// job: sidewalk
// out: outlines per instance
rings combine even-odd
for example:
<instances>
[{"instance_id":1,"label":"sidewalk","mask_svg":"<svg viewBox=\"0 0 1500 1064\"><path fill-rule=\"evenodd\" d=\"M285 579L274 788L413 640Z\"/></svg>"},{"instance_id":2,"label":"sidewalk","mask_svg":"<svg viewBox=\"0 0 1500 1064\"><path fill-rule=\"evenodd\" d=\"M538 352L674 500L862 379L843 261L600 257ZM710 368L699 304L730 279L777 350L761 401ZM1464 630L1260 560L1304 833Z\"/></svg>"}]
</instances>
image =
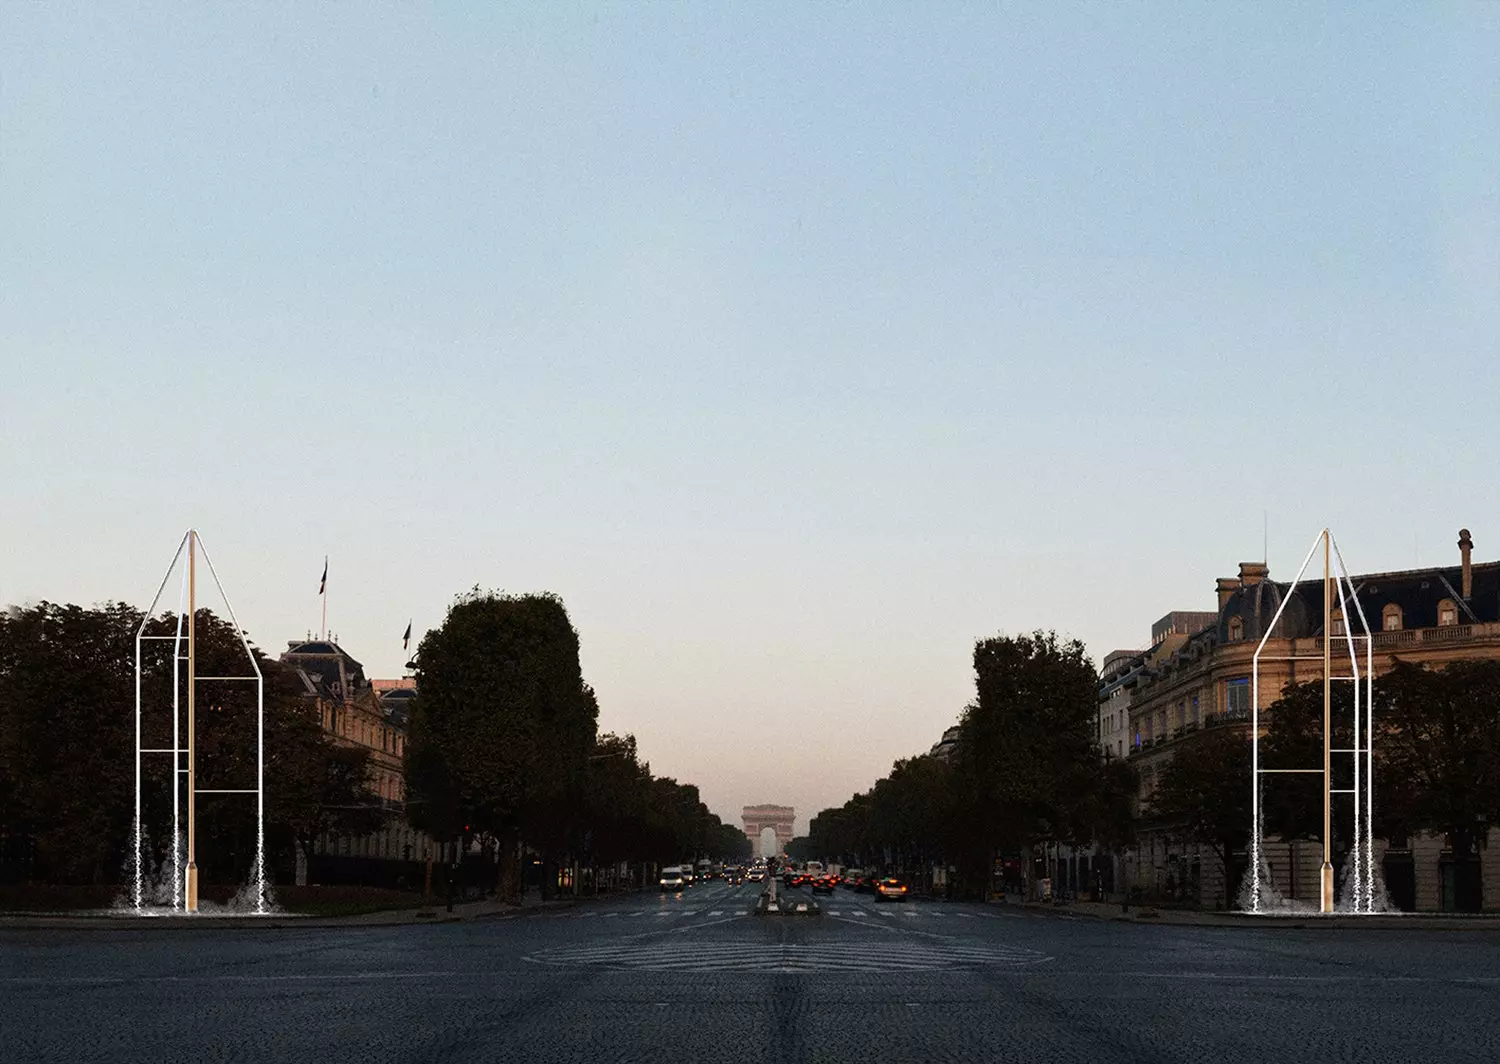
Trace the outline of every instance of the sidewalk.
<instances>
[{"instance_id":1,"label":"sidewalk","mask_svg":"<svg viewBox=\"0 0 1500 1064\"><path fill-rule=\"evenodd\" d=\"M991 903L1064 918L1082 918L1119 922L1182 926L1281 929L1376 929L1500 931L1500 914L1404 913L1367 915L1306 913L1271 915L1254 915L1241 912L1160 908L1132 903L1127 911L1118 903L1083 901L1055 903L1006 899Z\"/></svg>"}]
</instances>

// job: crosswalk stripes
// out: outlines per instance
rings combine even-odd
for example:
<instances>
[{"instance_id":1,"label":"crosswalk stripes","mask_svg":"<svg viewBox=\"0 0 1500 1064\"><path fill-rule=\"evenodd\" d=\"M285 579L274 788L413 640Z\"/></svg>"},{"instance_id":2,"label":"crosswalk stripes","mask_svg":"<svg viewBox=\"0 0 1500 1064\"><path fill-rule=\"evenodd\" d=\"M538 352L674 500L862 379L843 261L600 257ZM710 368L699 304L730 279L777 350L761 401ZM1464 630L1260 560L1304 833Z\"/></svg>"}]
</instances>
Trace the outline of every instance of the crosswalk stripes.
<instances>
[{"instance_id":1,"label":"crosswalk stripes","mask_svg":"<svg viewBox=\"0 0 1500 1064\"><path fill-rule=\"evenodd\" d=\"M1019 914L1003 912L976 912L943 905L910 903L897 906L864 906L857 904L824 910L826 916L862 920L876 915L895 920L901 917L915 920L976 919L1015 919ZM550 919L633 919L648 917L666 920L689 919L696 917L718 918L749 915L748 907L711 908L665 905L659 908L626 910L606 910L586 909L545 914Z\"/></svg>"},{"instance_id":2,"label":"crosswalk stripes","mask_svg":"<svg viewBox=\"0 0 1500 1064\"><path fill-rule=\"evenodd\" d=\"M737 943L719 948L693 941L665 942L612 941L546 949L524 957L528 962L553 965L592 965L626 971L718 972L737 971L820 974L830 970L880 973L982 967L1018 968L1040 963L1050 959L1039 951L1003 944L932 943L890 940L874 944L867 941L806 944Z\"/></svg>"}]
</instances>

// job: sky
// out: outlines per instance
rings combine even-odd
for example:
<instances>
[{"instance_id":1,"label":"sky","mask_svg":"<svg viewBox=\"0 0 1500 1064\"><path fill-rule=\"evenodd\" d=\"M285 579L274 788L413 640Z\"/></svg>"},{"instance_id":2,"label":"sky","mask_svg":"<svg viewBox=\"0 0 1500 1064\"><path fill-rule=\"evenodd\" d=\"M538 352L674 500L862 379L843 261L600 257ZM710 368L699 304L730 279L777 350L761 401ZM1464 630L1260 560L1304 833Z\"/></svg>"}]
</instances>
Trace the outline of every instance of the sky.
<instances>
[{"instance_id":1,"label":"sky","mask_svg":"<svg viewBox=\"0 0 1500 1064\"><path fill-rule=\"evenodd\" d=\"M1500 558L1500 4L866 4L80 5L4 3L0 26L0 603L149 601L186 527L199 528L242 624L271 652L321 626L318 579L329 557L328 627L373 677L399 676L407 621L420 637L466 588L557 592L569 608L606 731L633 732L655 772L698 784L713 811L733 822L744 803L791 803L805 823L936 741L972 697L974 641L1043 627L1084 641L1094 656L1149 642L1150 623L1172 609L1212 609L1214 579L1263 556L1286 579L1327 524L1356 572L1457 562L1457 529L1472 529L1477 559Z\"/></svg>"}]
</instances>

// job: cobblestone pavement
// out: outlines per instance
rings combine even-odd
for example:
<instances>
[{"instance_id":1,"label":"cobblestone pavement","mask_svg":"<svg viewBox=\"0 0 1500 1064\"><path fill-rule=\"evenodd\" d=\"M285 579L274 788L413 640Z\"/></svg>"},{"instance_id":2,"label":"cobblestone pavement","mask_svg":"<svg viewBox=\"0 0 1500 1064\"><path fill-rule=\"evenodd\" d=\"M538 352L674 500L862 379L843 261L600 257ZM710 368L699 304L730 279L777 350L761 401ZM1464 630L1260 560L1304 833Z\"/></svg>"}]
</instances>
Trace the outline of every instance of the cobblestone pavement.
<instances>
[{"instance_id":1,"label":"cobblestone pavement","mask_svg":"<svg viewBox=\"0 0 1500 1064\"><path fill-rule=\"evenodd\" d=\"M1051 916L987 906L920 902L881 905L844 891L824 901L821 917L752 917L754 889L707 884L679 896L634 896L474 923L398 927L163 930L21 930L0 932L0 1061L182 1061L444 1062L449 1061L732 1062L865 1061L1160 1062L1322 1060L1361 1062L1500 1061L1500 936L1493 933L1153 926Z\"/></svg>"}]
</instances>

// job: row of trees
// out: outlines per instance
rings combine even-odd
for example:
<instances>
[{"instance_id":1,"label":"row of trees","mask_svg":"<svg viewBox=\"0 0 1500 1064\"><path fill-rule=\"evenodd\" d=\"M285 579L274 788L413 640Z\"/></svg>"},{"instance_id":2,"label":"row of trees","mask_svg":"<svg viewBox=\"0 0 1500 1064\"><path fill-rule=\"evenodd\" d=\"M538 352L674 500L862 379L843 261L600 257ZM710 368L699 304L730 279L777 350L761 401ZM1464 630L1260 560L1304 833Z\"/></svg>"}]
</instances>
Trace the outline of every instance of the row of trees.
<instances>
[{"instance_id":1,"label":"row of trees","mask_svg":"<svg viewBox=\"0 0 1500 1064\"><path fill-rule=\"evenodd\" d=\"M511 597L474 592L455 601L443 625L423 639L407 768L407 819L442 842L481 837L497 842L509 891L517 889L517 844L590 863L664 862L699 856L732 859L749 854L749 839L706 809L695 786L653 776L630 735L597 734L597 699L581 677L577 636L559 599L548 595ZM0 879L85 883L117 882L129 866L134 780L135 637L145 617L123 602L90 608L45 602L0 613ZM293 670L251 648L264 677L267 842L274 878L289 880L296 846L311 860L313 843L322 834L358 836L377 831L399 811L370 793L368 752L336 744L323 729ZM255 785L255 702L253 685L207 680L198 684L196 761L199 788L240 788ZM204 882L242 882L254 855L254 803L241 795L203 796L198 803L199 854ZM173 641L159 638L142 642L142 746L158 750L172 747ZM245 649L232 627L205 609L194 624L199 676L246 675ZM172 758L147 754L143 760L143 799L148 845L159 860L169 847ZM149 619L145 634L170 637L178 629L175 615Z\"/></svg>"},{"instance_id":2,"label":"row of trees","mask_svg":"<svg viewBox=\"0 0 1500 1064\"><path fill-rule=\"evenodd\" d=\"M440 839L480 836L493 841L499 856L499 889L508 897L520 888L517 858L525 846L543 855L544 864L568 855L590 864L675 862L684 858L738 859L749 854L749 839L708 810L695 786L654 776L638 754L634 736L597 733L598 700L581 675L578 637L559 598L549 594L512 596L474 590L453 603L442 626L427 633L418 649L417 689L408 751L408 812L413 824Z\"/></svg>"},{"instance_id":3,"label":"row of trees","mask_svg":"<svg viewBox=\"0 0 1500 1064\"><path fill-rule=\"evenodd\" d=\"M946 757L927 755L896 762L891 774L838 808L821 811L811 822L809 836L797 849L847 861L913 868L940 857L957 868L960 890L984 890L996 856L1046 842L1097 839L1116 846L1129 840L1129 801L1136 781L1127 764L1104 759L1096 740L1097 676L1081 642L1059 640L1055 633L1040 632L982 640L975 647L976 698L963 711L957 745Z\"/></svg>"},{"instance_id":4,"label":"row of trees","mask_svg":"<svg viewBox=\"0 0 1500 1064\"><path fill-rule=\"evenodd\" d=\"M808 838L795 840L795 853L912 869L940 860L959 869L959 890L982 890L998 854L1021 854L1050 841L1119 851L1143 829L1158 830L1182 843L1204 845L1230 869L1249 842L1251 755L1246 727L1219 727L1193 737L1151 782L1147 801L1138 802L1139 782L1130 761L1104 756L1096 742L1097 676L1081 644L1038 633L981 640L974 649L976 699L963 711L956 747L944 757L926 755L900 761L869 790L813 817ZM1397 841L1424 830L1447 836L1456 869L1455 883L1459 908L1478 907L1478 854L1491 824L1500 823L1500 662L1458 662L1438 671L1400 661L1375 684L1376 834ZM1270 725L1260 743L1263 768L1306 768L1322 766L1322 684L1315 682L1289 687L1265 713ZM1263 831L1287 839L1322 837L1321 780L1315 775L1283 774L1262 785ZM1333 748L1353 749L1351 685L1335 687ZM1333 849L1341 856L1352 846L1352 813L1335 817ZM1335 757L1334 788L1352 787L1352 759Z\"/></svg>"}]
</instances>

